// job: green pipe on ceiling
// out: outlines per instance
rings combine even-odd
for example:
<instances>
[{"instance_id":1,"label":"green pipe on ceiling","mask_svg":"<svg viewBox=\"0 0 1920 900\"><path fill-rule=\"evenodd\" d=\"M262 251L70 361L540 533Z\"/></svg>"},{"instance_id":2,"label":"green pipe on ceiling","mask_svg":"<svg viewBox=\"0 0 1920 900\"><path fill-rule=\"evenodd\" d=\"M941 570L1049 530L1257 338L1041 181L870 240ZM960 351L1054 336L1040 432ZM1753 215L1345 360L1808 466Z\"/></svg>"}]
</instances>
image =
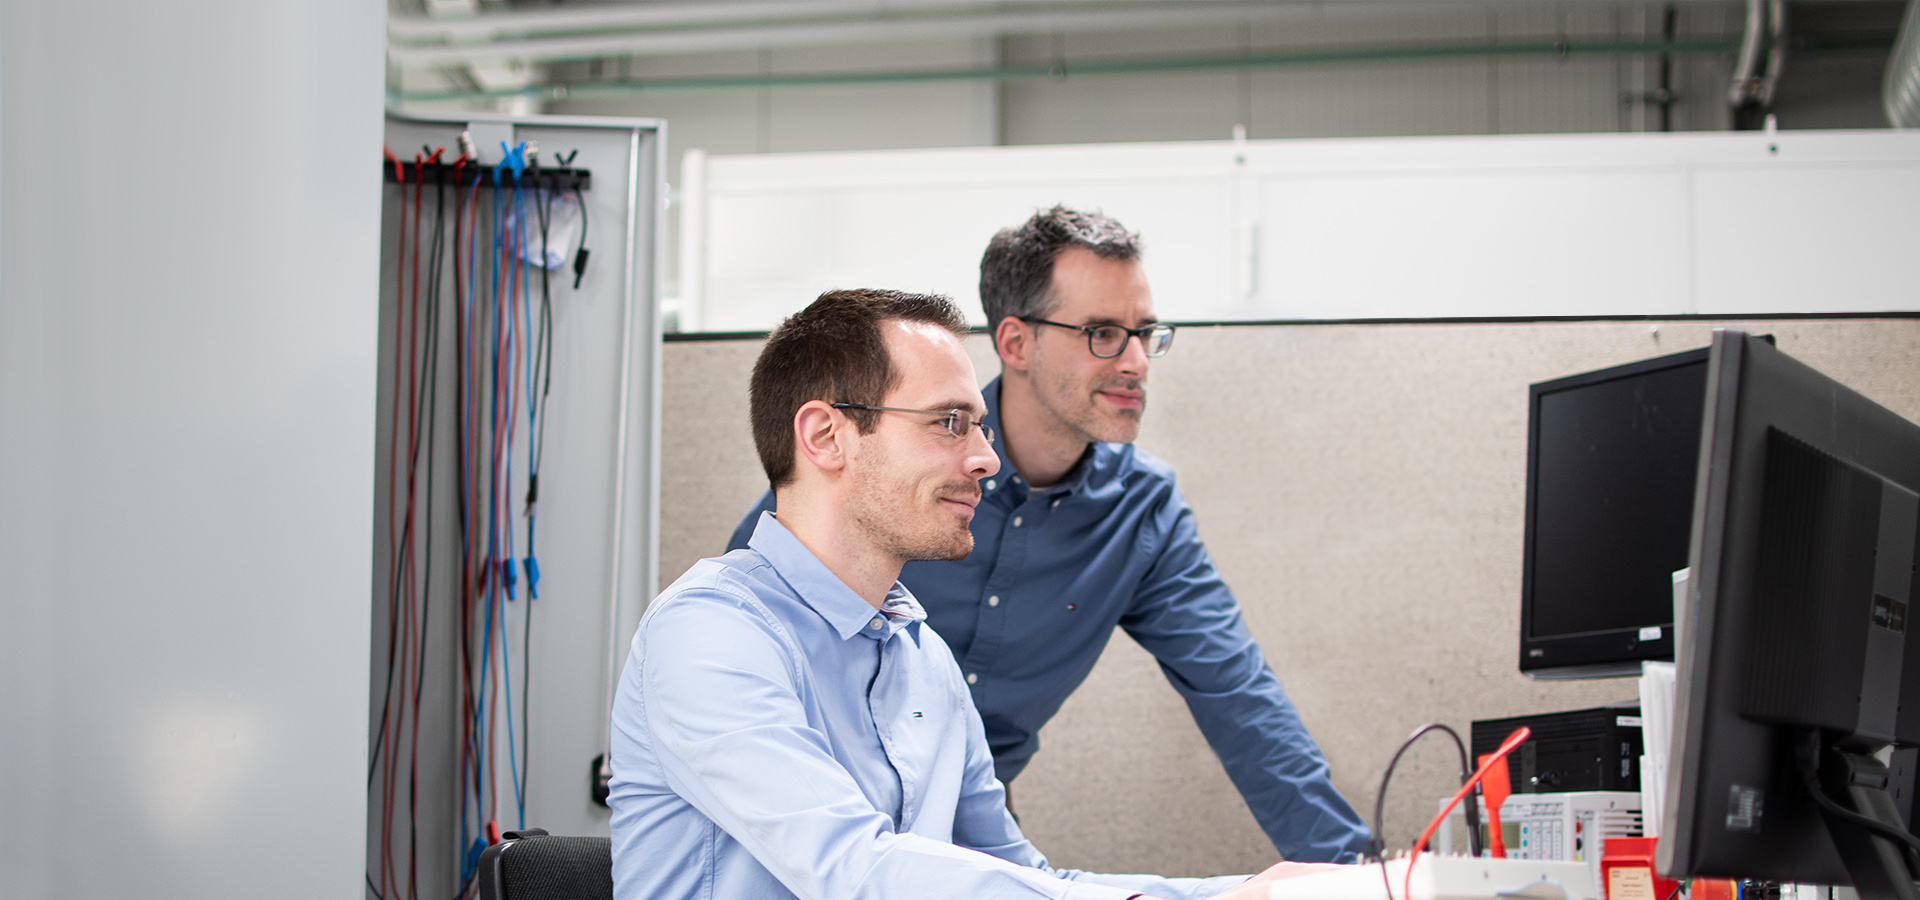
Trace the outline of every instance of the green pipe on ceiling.
<instances>
[{"instance_id":1,"label":"green pipe on ceiling","mask_svg":"<svg viewBox=\"0 0 1920 900\"><path fill-rule=\"evenodd\" d=\"M477 101L519 96L551 101L568 97L640 94L681 91L985 81L1064 80L1073 77L1185 73L1340 64L1612 55L1730 55L1741 46L1738 35L1665 41L1657 39L1626 40L1582 39L1474 42L1286 49L1223 55L1098 60L947 69L656 78L562 83L498 89L405 92L389 89L390 98L398 103L436 101ZM1891 49L1893 39L1891 35L1793 48L1796 52Z\"/></svg>"}]
</instances>

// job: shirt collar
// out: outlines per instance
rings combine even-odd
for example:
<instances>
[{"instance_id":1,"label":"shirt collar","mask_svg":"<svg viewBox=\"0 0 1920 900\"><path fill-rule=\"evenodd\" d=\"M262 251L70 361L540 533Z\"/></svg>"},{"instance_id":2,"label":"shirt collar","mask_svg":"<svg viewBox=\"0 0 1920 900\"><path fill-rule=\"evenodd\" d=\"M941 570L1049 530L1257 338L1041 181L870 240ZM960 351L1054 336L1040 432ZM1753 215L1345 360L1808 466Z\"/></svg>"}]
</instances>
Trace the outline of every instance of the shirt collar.
<instances>
[{"instance_id":1,"label":"shirt collar","mask_svg":"<svg viewBox=\"0 0 1920 900\"><path fill-rule=\"evenodd\" d=\"M1003 483L1011 483L1017 472L1006 453L1006 437L998 416L998 408L1001 396L1001 379L997 376L981 389L987 412L981 421L993 430L998 437L993 446L1000 463L1000 472L1010 473ZM1090 442L1079 459L1060 482L1044 490L1044 493L1080 493L1094 466L1092 460L1099 444Z\"/></svg>"},{"instance_id":2,"label":"shirt collar","mask_svg":"<svg viewBox=\"0 0 1920 900\"><path fill-rule=\"evenodd\" d=\"M869 629L869 624L879 613L829 569L770 512L763 512L748 543L749 548L761 555L799 596L801 600L830 624L843 640L870 630L878 637L890 634L895 628ZM906 628L918 645L920 624L925 618L925 611L904 585L897 580L882 603L888 624Z\"/></svg>"}]
</instances>

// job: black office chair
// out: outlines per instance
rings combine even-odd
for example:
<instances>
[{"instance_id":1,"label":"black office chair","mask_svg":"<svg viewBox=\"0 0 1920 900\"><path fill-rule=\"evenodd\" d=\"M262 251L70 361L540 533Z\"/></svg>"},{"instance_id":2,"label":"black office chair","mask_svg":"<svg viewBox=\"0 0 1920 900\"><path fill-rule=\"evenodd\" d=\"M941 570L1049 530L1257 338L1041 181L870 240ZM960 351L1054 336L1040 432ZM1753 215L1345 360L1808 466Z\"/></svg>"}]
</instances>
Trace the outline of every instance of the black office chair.
<instances>
[{"instance_id":1,"label":"black office chair","mask_svg":"<svg viewBox=\"0 0 1920 900\"><path fill-rule=\"evenodd\" d=\"M610 842L608 838L551 835L541 828L506 833L502 842L489 846L480 857L478 875L480 900L613 900Z\"/></svg>"}]
</instances>

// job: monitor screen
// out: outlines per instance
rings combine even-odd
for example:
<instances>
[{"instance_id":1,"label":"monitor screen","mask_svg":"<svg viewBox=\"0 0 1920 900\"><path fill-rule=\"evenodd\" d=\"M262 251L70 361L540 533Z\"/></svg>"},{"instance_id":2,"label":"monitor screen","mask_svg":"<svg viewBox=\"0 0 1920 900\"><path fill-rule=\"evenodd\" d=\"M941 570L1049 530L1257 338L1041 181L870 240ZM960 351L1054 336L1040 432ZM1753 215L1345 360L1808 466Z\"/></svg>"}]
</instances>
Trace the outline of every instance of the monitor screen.
<instances>
[{"instance_id":1,"label":"monitor screen","mask_svg":"<svg viewBox=\"0 0 1920 900\"><path fill-rule=\"evenodd\" d=\"M1678 658L1672 752L1659 852L1661 871L1671 876L1706 876L1855 885L1865 900L1913 899L1916 891L1903 847L1920 845L1910 832L1913 747L1920 742L1920 640L1907 640L1909 612L1920 599L1920 427L1747 334L1717 331L1712 349Z\"/></svg>"},{"instance_id":2,"label":"monitor screen","mask_svg":"<svg viewBox=\"0 0 1920 900\"><path fill-rule=\"evenodd\" d=\"M1707 352L1704 348L1532 385L1522 595L1521 670L1535 678L1597 677L1638 674L1640 661L1672 659L1672 572L1685 566L1706 379Z\"/></svg>"}]
</instances>

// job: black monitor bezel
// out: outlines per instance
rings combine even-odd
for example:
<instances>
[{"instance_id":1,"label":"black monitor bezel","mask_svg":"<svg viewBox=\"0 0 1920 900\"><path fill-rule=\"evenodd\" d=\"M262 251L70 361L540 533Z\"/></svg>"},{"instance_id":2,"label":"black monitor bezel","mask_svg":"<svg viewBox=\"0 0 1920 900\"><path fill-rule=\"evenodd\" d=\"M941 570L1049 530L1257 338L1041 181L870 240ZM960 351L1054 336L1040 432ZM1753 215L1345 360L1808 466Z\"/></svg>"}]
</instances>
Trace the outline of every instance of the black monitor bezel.
<instances>
[{"instance_id":1,"label":"black monitor bezel","mask_svg":"<svg viewBox=\"0 0 1920 900\"><path fill-rule=\"evenodd\" d=\"M1830 455L1912 488L1920 483L1920 427L1759 339L1737 331L1716 331L1708 375L1708 391L1689 555L1690 575L1681 614L1672 745L1657 864L1664 875L1768 879L1823 884L1851 884L1851 877L1815 805L1794 786L1793 727L1751 720L1740 713L1748 668L1745 596L1756 570L1767 434L1775 428ZM1764 817L1755 833L1736 832L1726 824L1733 784L1765 786Z\"/></svg>"},{"instance_id":2,"label":"black monitor bezel","mask_svg":"<svg viewBox=\"0 0 1920 900\"><path fill-rule=\"evenodd\" d=\"M1671 661L1674 653L1673 622L1668 621L1572 635L1534 636L1533 625L1536 554L1537 483L1539 475L1540 405L1544 397L1557 393L1697 364L1705 365L1711 348L1703 347L1541 382L1530 385L1522 570L1519 669L1530 678L1542 680L1636 676L1640 673L1642 661ZM1640 628L1661 626L1661 638L1649 641L1640 640Z\"/></svg>"}]
</instances>

